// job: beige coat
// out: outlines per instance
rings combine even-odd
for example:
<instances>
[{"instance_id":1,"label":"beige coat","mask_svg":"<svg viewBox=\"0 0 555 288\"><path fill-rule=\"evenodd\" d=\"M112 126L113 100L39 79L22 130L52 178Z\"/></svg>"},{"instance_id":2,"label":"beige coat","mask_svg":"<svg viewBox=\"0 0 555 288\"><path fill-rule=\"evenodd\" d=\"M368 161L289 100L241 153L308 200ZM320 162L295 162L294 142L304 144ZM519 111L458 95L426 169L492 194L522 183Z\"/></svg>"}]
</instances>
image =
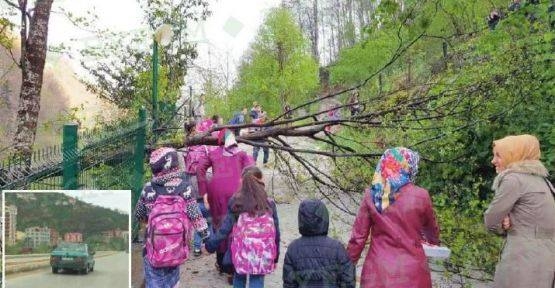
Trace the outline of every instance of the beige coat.
<instances>
[{"instance_id":1,"label":"beige coat","mask_svg":"<svg viewBox=\"0 0 555 288\"><path fill-rule=\"evenodd\" d=\"M494 198L484 215L486 228L491 231L500 234L504 232L501 227L502 220L506 215L510 216L512 226L506 233L506 240L499 263L497 265L494 280L494 287L499 288L510 287L553 288L555 279L555 200L544 179L548 174L546 168L538 161L523 161L514 164L498 175L494 181L493 188L495 192Z\"/></svg>"}]
</instances>

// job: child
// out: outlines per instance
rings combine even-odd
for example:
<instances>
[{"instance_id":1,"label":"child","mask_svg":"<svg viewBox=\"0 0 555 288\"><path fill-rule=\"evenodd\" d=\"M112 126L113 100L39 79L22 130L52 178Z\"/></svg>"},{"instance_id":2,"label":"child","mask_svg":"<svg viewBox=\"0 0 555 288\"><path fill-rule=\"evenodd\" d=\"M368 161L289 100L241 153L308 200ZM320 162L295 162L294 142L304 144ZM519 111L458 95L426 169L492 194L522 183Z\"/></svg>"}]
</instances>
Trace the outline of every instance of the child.
<instances>
[{"instance_id":1,"label":"child","mask_svg":"<svg viewBox=\"0 0 555 288\"><path fill-rule=\"evenodd\" d=\"M257 161L258 155L261 148L262 148L263 152L263 165L265 168L268 164L269 158L269 148L270 147L253 145L253 157L255 164ZM267 119L266 112L262 111L260 114L259 118L256 119L252 122L255 124L259 124L261 125L265 123ZM269 143L265 140L259 140L255 141L252 141L252 142L264 145L265 145ZM262 131L267 129L269 129L265 127L261 127L259 128L253 128L253 132Z\"/></svg>"},{"instance_id":2,"label":"child","mask_svg":"<svg viewBox=\"0 0 555 288\"><path fill-rule=\"evenodd\" d=\"M332 121L341 120L341 114L339 108L340 105L336 104L333 108L327 112L327 119L328 121ZM338 131L339 126L336 124L334 125L327 125L324 130L329 133L334 134Z\"/></svg>"},{"instance_id":3,"label":"child","mask_svg":"<svg viewBox=\"0 0 555 288\"><path fill-rule=\"evenodd\" d=\"M354 91L351 95L351 96L348 103L350 105L349 107L351 114L351 116L354 116L360 113L362 109L361 105L359 104L358 95L358 91Z\"/></svg>"},{"instance_id":4,"label":"child","mask_svg":"<svg viewBox=\"0 0 555 288\"><path fill-rule=\"evenodd\" d=\"M135 217L142 222L149 221L146 233L146 244L143 250L145 279L146 287L153 288L164 288L179 287L179 265L185 261L188 255L188 224L192 223L194 228L201 233L203 239L208 238L208 233L206 221L201 215L195 199L191 194L191 189L188 179L180 168L177 151L172 148L161 148L152 152L149 163L153 174L152 180L145 184L135 211ZM166 228L182 230L181 237L171 236L158 236L162 233L153 233L158 229L162 230ZM162 208L182 207L178 210L168 210L161 214ZM161 225L152 223L163 223ZM162 222L168 220L172 222ZM163 239L160 237L168 237Z\"/></svg>"},{"instance_id":5,"label":"child","mask_svg":"<svg viewBox=\"0 0 555 288\"><path fill-rule=\"evenodd\" d=\"M284 287L355 287L355 268L353 264L350 260L344 247L340 242L327 236L329 221L329 216L328 211L324 203L319 200L311 199L302 201L299 207L298 217L299 227L299 231L302 236L291 243L288 248L284 260L283 275Z\"/></svg>"},{"instance_id":6,"label":"child","mask_svg":"<svg viewBox=\"0 0 555 288\"><path fill-rule=\"evenodd\" d=\"M264 276L274 270L279 257L279 244L280 238L279 225L275 203L269 199L265 190L261 170L255 166L251 166L244 169L242 175L242 185L240 189L230 200L228 206L228 212L222 226L206 243L206 250L213 253L220 243L231 233L231 240L230 244L231 258L236 271L233 278L233 284L234 288L246 287L255 288L264 287ZM256 235L248 233L256 230ZM249 281L250 285L246 286Z\"/></svg>"},{"instance_id":7,"label":"child","mask_svg":"<svg viewBox=\"0 0 555 288\"><path fill-rule=\"evenodd\" d=\"M205 145L197 145L193 146L185 147L184 166L185 172L189 178L192 190L192 195L196 200L202 215L207 222L209 231L211 227L210 223L211 219L209 210L209 206L207 202L206 195L200 194L198 186L197 173L197 167L200 162L208 156L209 148ZM201 123L190 123L187 133L190 137L198 133L203 133L209 130L212 126L201 125ZM195 257L198 257L202 254L201 251L202 238L199 232L194 232L193 251Z\"/></svg>"},{"instance_id":8,"label":"child","mask_svg":"<svg viewBox=\"0 0 555 288\"><path fill-rule=\"evenodd\" d=\"M254 164L252 158L246 154L246 152L239 148L234 135L230 130L225 129L218 132L218 142L220 146L208 152L208 157L204 158L197 166L197 175L200 195L205 195L209 208L212 221L212 228L214 231L219 230L228 211L229 200L241 188L241 177L243 169ZM225 272L222 262L224 257L227 245L227 240L220 245L216 254L216 265L220 272ZM212 171L212 177L208 180L207 171L210 167Z\"/></svg>"}]
</instances>

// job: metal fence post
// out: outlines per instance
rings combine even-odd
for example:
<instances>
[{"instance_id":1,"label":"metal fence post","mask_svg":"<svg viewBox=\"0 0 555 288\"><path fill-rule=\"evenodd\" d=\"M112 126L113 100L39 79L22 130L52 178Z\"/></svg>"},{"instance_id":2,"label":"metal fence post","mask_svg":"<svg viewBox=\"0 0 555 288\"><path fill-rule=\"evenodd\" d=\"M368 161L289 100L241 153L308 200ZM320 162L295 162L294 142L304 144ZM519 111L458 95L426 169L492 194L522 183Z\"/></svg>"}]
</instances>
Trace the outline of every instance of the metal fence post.
<instances>
[{"instance_id":1,"label":"metal fence post","mask_svg":"<svg viewBox=\"0 0 555 288\"><path fill-rule=\"evenodd\" d=\"M132 210L134 209L139 198L142 188L144 179L144 162L145 154L146 132L146 111L144 107L139 110L139 119L138 128L136 134L135 144L134 159L134 172L132 189ZM138 231L138 223L134 223L132 231L132 239L136 238Z\"/></svg>"},{"instance_id":2,"label":"metal fence post","mask_svg":"<svg viewBox=\"0 0 555 288\"><path fill-rule=\"evenodd\" d=\"M78 128L77 124L72 123L70 124L65 124L63 128L63 146L62 150L63 160L63 173L62 186L64 190L76 190L78 187L78 158L77 143L78 139L77 128Z\"/></svg>"}]
</instances>

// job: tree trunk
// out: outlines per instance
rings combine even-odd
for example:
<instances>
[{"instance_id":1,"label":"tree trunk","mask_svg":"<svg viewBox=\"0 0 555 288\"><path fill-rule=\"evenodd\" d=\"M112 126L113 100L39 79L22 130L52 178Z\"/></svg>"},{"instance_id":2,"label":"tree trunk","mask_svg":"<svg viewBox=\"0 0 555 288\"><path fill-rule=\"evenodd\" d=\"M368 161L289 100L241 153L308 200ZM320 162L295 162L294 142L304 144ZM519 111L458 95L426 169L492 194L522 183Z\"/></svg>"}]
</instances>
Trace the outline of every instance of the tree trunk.
<instances>
[{"instance_id":1,"label":"tree trunk","mask_svg":"<svg viewBox=\"0 0 555 288\"><path fill-rule=\"evenodd\" d=\"M30 19L28 35L25 40L21 39L23 44L21 57L22 77L19 105L17 116L17 130L14 139L14 144L16 149L25 159L30 159L36 134L38 118L40 109L40 98L47 47L48 25L51 8L53 0L37 0L33 12ZM24 8L21 13L26 13ZM22 30L26 28L22 24ZM21 34L24 35L24 30Z\"/></svg>"},{"instance_id":2,"label":"tree trunk","mask_svg":"<svg viewBox=\"0 0 555 288\"><path fill-rule=\"evenodd\" d=\"M318 19L319 15L318 10L318 0L314 0L312 9L313 21L313 26L311 30L311 36L312 52L313 56L317 63L321 62L320 61L318 46L319 36L319 24Z\"/></svg>"},{"instance_id":3,"label":"tree trunk","mask_svg":"<svg viewBox=\"0 0 555 288\"><path fill-rule=\"evenodd\" d=\"M286 53L284 46L282 42L278 42L276 43L277 53L277 59L279 68L278 71L278 77L280 78L284 77L284 69L286 58ZM280 84L280 98L282 106L286 104L287 100L285 94L283 85Z\"/></svg>"},{"instance_id":4,"label":"tree trunk","mask_svg":"<svg viewBox=\"0 0 555 288\"><path fill-rule=\"evenodd\" d=\"M364 30L366 25L364 17L364 13L365 13L364 9L365 7L364 2L363 0L359 0L358 2L359 6L357 10L358 22L361 39L363 38L364 34Z\"/></svg>"},{"instance_id":5,"label":"tree trunk","mask_svg":"<svg viewBox=\"0 0 555 288\"><path fill-rule=\"evenodd\" d=\"M333 58L334 60L338 58L339 51L341 51L343 47L344 26L342 22L342 19L344 15L342 15L342 6L340 2L336 0L334 4L334 10L335 20L337 24L337 30L335 34L336 38L335 47L336 45L336 51Z\"/></svg>"},{"instance_id":6,"label":"tree trunk","mask_svg":"<svg viewBox=\"0 0 555 288\"><path fill-rule=\"evenodd\" d=\"M322 52L322 55L324 60L321 64L321 66L325 63L326 55L326 33L325 29L326 29L325 25L322 23L326 23L324 20L324 15L323 10L325 9L320 9L319 14L315 16L318 17L322 25L319 26L320 30L320 31L317 30L320 36L323 41L323 44L321 48ZM331 62L331 60L327 62Z\"/></svg>"},{"instance_id":7,"label":"tree trunk","mask_svg":"<svg viewBox=\"0 0 555 288\"><path fill-rule=\"evenodd\" d=\"M349 47L353 47L355 45L356 41L356 35L355 22L353 14L353 0L348 0L346 5L347 19L348 19L346 27L347 27L349 34L347 39Z\"/></svg>"}]
</instances>

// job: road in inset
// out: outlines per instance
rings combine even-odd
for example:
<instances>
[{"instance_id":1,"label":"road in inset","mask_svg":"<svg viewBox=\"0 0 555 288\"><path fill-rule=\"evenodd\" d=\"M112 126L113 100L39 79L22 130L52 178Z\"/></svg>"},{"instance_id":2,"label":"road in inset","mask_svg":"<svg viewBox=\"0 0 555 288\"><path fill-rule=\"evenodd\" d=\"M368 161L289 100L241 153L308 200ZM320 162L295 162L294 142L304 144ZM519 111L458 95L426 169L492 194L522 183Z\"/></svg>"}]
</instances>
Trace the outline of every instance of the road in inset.
<instances>
[{"instance_id":1,"label":"road in inset","mask_svg":"<svg viewBox=\"0 0 555 288\"><path fill-rule=\"evenodd\" d=\"M74 288L89 287L103 287L126 288L130 286L129 279L129 253L119 252L116 254L104 257L95 258L94 272L90 272L86 275L71 271L63 270L57 274L53 274L50 267L22 273L10 274L6 275L6 288L32 287L51 288L57 288L62 287L67 288L76 287Z\"/></svg>"}]
</instances>

